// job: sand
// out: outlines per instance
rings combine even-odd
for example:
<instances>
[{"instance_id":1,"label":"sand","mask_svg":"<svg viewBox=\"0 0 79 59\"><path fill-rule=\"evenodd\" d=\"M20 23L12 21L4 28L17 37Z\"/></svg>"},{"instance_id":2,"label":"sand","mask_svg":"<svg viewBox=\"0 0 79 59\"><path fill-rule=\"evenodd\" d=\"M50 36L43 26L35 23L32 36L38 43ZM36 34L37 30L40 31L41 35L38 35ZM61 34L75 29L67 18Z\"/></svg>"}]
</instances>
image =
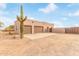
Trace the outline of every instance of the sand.
<instances>
[{"instance_id":1,"label":"sand","mask_svg":"<svg viewBox=\"0 0 79 59\"><path fill-rule=\"evenodd\" d=\"M10 35L2 33L0 33L0 55L15 56L64 56L62 55L66 56L79 55L79 34L65 34L51 33L45 33L31 34L25 34L23 39L19 39L19 38L16 34L15 37L17 38L14 38L14 35Z\"/></svg>"}]
</instances>

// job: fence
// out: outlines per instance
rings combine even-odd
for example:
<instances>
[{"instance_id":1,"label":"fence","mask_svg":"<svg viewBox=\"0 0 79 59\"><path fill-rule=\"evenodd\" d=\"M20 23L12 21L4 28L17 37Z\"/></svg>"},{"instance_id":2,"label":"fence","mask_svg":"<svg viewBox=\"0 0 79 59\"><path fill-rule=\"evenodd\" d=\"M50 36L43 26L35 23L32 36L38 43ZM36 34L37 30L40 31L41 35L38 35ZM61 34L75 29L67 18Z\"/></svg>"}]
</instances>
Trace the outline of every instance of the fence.
<instances>
[{"instance_id":1,"label":"fence","mask_svg":"<svg viewBox=\"0 0 79 59\"><path fill-rule=\"evenodd\" d=\"M70 33L79 34L79 27L71 27L69 28L55 28L51 31L54 33Z\"/></svg>"},{"instance_id":2,"label":"fence","mask_svg":"<svg viewBox=\"0 0 79 59\"><path fill-rule=\"evenodd\" d=\"M70 33L79 34L79 27L73 27L69 28L65 28L65 33Z\"/></svg>"}]
</instances>

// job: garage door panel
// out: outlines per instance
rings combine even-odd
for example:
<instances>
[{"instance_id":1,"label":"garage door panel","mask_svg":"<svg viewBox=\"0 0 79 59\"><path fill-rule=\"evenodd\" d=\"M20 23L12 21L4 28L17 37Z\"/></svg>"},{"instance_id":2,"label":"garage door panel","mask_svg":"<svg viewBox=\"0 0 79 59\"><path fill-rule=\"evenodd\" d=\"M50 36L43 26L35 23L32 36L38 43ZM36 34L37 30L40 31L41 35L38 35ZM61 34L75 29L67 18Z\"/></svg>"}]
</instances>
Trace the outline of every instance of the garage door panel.
<instances>
[{"instance_id":1,"label":"garage door panel","mask_svg":"<svg viewBox=\"0 0 79 59\"><path fill-rule=\"evenodd\" d=\"M34 31L35 33L39 33L43 32L43 27L41 26L34 26Z\"/></svg>"},{"instance_id":2,"label":"garage door panel","mask_svg":"<svg viewBox=\"0 0 79 59\"><path fill-rule=\"evenodd\" d=\"M32 33L32 26L29 26L28 25L24 26L24 27L23 31L24 29L24 34L28 34Z\"/></svg>"}]
</instances>

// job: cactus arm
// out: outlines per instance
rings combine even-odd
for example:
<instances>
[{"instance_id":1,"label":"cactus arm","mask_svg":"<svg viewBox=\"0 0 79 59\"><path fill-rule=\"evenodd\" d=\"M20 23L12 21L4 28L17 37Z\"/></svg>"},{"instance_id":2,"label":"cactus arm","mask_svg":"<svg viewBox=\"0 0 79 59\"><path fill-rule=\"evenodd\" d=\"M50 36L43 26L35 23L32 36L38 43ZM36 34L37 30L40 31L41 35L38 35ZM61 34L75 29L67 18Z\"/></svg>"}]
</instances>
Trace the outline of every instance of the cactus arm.
<instances>
[{"instance_id":1,"label":"cactus arm","mask_svg":"<svg viewBox=\"0 0 79 59\"><path fill-rule=\"evenodd\" d=\"M19 15L18 17L17 15L17 20L20 21Z\"/></svg>"},{"instance_id":2,"label":"cactus arm","mask_svg":"<svg viewBox=\"0 0 79 59\"><path fill-rule=\"evenodd\" d=\"M27 19L26 15L25 18L24 17L23 22Z\"/></svg>"}]
</instances>

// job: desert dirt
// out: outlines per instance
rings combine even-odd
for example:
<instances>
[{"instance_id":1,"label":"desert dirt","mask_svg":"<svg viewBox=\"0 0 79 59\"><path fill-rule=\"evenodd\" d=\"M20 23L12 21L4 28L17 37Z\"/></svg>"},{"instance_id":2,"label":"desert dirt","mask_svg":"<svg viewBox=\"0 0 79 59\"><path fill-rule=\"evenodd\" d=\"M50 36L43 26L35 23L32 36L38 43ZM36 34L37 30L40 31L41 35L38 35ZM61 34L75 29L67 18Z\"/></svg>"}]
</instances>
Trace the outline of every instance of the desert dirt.
<instances>
[{"instance_id":1,"label":"desert dirt","mask_svg":"<svg viewBox=\"0 0 79 59\"><path fill-rule=\"evenodd\" d=\"M66 56L79 55L79 34L66 34L52 33L44 33L30 34L25 34L23 39L18 39L20 38L16 35L10 35L2 33L0 33L0 55L8 55L12 56L10 55L15 56L55 56L53 55L57 56L61 56L65 55Z\"/></svg>"}]
</instances>

